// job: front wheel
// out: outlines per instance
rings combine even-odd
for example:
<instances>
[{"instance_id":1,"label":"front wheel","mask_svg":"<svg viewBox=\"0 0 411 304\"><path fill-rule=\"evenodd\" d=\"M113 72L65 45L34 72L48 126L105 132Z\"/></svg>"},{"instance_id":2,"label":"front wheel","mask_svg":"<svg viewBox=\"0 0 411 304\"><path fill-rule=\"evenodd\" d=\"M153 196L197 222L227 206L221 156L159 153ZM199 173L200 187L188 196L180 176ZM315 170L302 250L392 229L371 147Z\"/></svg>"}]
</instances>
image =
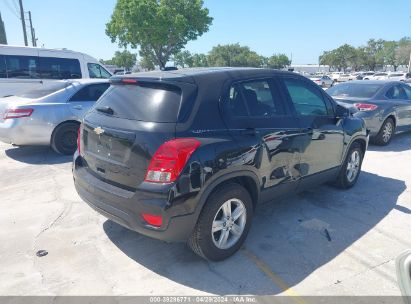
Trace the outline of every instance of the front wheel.
<instances>
[{"instance_id":1,"label":"front wheel","mask_svg":"<svg viewBox=\"0 0 411 304\"><path fill-rule=\"evenodd\" d=\"M208 260L219 261L226 259L238 251L244 242L250 228L253 211L253 207L252 200L248 192L245 188L238 184L233 183L221 187L209 197L204 208L201 213L196 226L188 242L188 244L193 251L200 256Z\"/></svg>"},{"instance_id":2,"label":"front wheel","mask_svg":"<svg viewBox=\"0 0 411 304\"><path fill-rule=\"evenodd\" d=\"M335 184L338 188L347 189L353 187L357 181L360 173L363 159L364 155L364 152L361 147L359 143L353 143L350 148L348 152L345 160L341 168L341 170Z\"/></svg>"}]
</instances>

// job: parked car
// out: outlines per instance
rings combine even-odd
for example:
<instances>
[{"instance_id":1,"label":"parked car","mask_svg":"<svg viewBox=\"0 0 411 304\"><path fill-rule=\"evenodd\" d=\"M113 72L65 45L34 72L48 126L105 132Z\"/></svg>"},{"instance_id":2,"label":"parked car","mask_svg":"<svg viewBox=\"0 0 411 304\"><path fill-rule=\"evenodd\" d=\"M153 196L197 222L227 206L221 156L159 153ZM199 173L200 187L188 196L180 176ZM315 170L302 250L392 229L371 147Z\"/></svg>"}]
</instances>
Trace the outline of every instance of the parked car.
<instances>
[{"instance_id":1,"label":"parked car","mask_svg":"<svg viewBox=\"0 0 411 304\"><path fill-rule=\"evenodd\" d=\"M329 76L325 75L310 75L312 76L308 76L308 78L318 85L324 88L329 87L331 87L334 83L334 82Z\"/></svg>"},{"instance_id":2,"label":"parked car","mask_svg":"<svg viewBox=\"0 0 411 304\"><path fill-rule=\"evenodd\" d=\"M352 72L348 78L349 81L356 80L363 80L364 76L363 77L363 73L359 72L354 72L353 74Z\"/></svg>"},{"instance_id":3,"label":"parked car","mask_svg":"<svg viewBox=\"0 0 411 304\"><path fill-rule=\"evenodd\" d=\"M345 105L349 104L353 105L359 110L355 115L364 119L370 132L371 140L378 145L387 145L390 141L393 135L398 132L411 130L411 87L401 82L395 81L370 81L365 82L361 81L355 81L339 85L329 89L327 91L338 103Z\"/></svg>"},{"instance_id":4,"label":"parked car","mask_svg":"<svg viewBox=\"0 0 411 304\"><path fill-rule=\"evenodd\" d=\"M79 122L83 116L106 90L110 85L108 80L84 80L80 79L71 81L57 81L15 96L0 98L0 140L6 143L17 145L50 145L57 153L64 154L73 154L77 146L77 133Z\"/></svg>"},{"instance_id":5,"label":"parked car","mask_svg":"<svg viewBox=\"0 0 411 304\"><path fill-rule=\"evenodd\" d=\"M368 77L368 80L382 80L386 80L388 77L388 73L384 72L378 72L373 75ZM364 80L367 80L367 79L364 78Z\"/></svg>"},{"instance_id":6,"label":"parked car","mask_svg":"<svg viewBox=\"0 0 411 304\"><path fill-rule=\"evenodd\" d=\"M340 82L345 82L349 81L352 76L350 75L352 74L345 73L343 74L341 74L338 80Z\"/></svg>"},{"instance_id":7,"label":"parked car","mask_svg":"<svg viewBox=\"0 0 411 304\"><path fill-rule=\"evenodd\" d=\"M90 56L85 54L64 49L51 49L15 46L0 45L0 97L21 94L29 90L38 89L50 82L66 79L97 78L107 78L111 77L111 73L96 60Z\"/></svg>"},{"instance_id":8,"label":"parked car","mask_svg":"<svg viewBox=\"0 0 411 304\"><path fill-rule=\"evenodd\" d=\"M405 81L410 78L410 75L406 72L393 72L388 75L388 80L395 81Z\"/></svg>"},{"instance_id":9,"label":"parked car","mask_svg":"<svg viewBox=\"0 0 411 304\"><path fill-rule=\"evenodd\" d=\"M230 68L210 68L152 72L111 78L111 87L84 118L79 131L78 149L74 156L73 171L76 189L83 200L96 210L117 223L147 236L169 241L186 241L195 253L208 260L222 260L232 255L241 247L249 230L257 202L270 201L280 196L304 190L322 182L333 181L341 188L350 188L356 183L368 142L364 121L349 115L348 110L340 106L323 90L303 76L293 73L268 69Z\"/></svg>"},{"instance_id":10,"label":"parked car","mask_svg":"<svg viewBox=\"0 0 411 304\"><path fill-rule=\"evenodd\" d=\"M339 79L343 73L344 72L333 72L330 76L334 82L338 82L339 80Z\"/></svg>"},{"instance_id":11,"label":"parked car","mask_svg":"<svg viewBox=\"0 0 411 304\"><path fill-rule=\"evenodd\" d=\"M370 80L371 78L375 73L374 71L370 71L362 73L363 80Z\"/></svg>"}]
</instances>

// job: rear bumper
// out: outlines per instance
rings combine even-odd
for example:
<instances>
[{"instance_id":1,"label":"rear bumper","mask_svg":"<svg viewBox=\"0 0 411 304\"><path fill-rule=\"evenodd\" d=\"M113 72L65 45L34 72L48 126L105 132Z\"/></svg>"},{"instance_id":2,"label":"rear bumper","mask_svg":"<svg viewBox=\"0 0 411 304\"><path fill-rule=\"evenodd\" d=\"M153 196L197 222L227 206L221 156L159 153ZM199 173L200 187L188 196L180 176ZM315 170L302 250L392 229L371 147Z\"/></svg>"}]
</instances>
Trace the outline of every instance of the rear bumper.
<instances>
[{"instance_id":1,"label":"rear bumper","mask_svg":"<svg viewBox=\"0 0 411 304\"><path fill-rule=\"evenodd\" d=\"M362 112L360 111L354 114L354 116L355 116L363 119L366 125L367 130L369 130L369 136L372 137L376 137L379 132L384 121L377 115L373 113L370 114L366 112Z\"/></svg>"},{"instance_id":2,"label":"rear bumper","mask_svg":"<svg viewBox=\"0 0 411 304\"><path fill-rule=\"evenodd\" d=\"M157 188L139 188L134 192L128 191L105 182L91 174L83 167L78 165L78 157L76 154L73 166L73 172L75 187L78 193L83 200L95 210L107 218L129 229L152 238L175 242L188 240L193 230L196 223L197 217L194 212L188 213L187 210L190 209L187 205L193 203L191 199L170 202L169 197L173 186L153 185ZM151 226L144 221L141 214L145 213L162 216L163 222L161 227L155 227Z\"/></svg>"},{"instance_id":3,"label":"rear bumper","mask_svg":"<svg viewBox=\"0 0 411 304\"><path fill-rule=\"evenodd\" d=\"M30 118L20 118L14 119L0 120L0 141L11 144L20 145L49 145L50 141L51 135L53 128L50 124L44 123L38 123Z\"/></svg>"}]
</instances>

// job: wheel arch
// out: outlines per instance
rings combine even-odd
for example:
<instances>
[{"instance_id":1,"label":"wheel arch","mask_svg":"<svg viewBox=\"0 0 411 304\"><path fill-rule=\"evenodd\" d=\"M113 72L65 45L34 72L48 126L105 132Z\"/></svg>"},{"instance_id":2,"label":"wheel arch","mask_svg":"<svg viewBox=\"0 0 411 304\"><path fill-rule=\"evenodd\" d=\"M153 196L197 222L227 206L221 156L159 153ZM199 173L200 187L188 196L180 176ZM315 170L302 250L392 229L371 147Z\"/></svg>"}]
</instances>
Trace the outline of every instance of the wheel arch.
<instances>
[{"instance_id":1,"label":"wheel arch","mask_svg":"<svg viewBox=\"0 0 411 304\"><path fill-rule=\"evenodd\" d=\"M81 123L79 121L75 120L67 120L62 122L61 122L55 126L52 132L50 139L50 145L52 144L56 130L61 126L68 123L74 123L80 125Z\"/></svg>"}]
</instances>

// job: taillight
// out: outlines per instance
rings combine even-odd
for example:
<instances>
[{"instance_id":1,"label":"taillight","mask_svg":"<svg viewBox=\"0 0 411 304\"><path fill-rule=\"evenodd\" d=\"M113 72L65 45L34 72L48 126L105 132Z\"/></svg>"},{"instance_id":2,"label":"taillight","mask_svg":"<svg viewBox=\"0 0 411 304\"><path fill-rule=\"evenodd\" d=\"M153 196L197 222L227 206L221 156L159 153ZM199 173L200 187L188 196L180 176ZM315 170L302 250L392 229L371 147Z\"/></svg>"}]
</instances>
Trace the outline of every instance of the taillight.
<instances>
[{"instance_id":1,"label":"taillight","mask_svg":"<svg viewBox=\"0 0 411 304\"><path fill-rule=\"evenodd\" d=\"M81 124L78 129L77 136L77 149L79 155L81 152L81 134L82 136Z\"/></svg>"},{"instance_id":2,"label":"taillight","mask_svg":"<svg viewBox=\"0 0 411 304\"><path fill-rule=\"evenodd\" d=\"M198 140L191 138L179 138L163 143L153 156L148 167L145 181L161 183L167 183L175 181L180 174L192 154L201 144Z\"/></svg>"},{"instance_id":3,"label":"taillight","mask_svg":"<svg viewBox=\"0 0 411 304\"><path fill-rule=\"evenodd\" d=\"M358 110L363 111L372 111L377 109L379 107L373 104L361 103L355 103L354 105Z\"/></svg>"},{"instance_id":4,"label":"taillight","mask_svg":"<svg viewBox=\"0 0 411 304\"><path fill-rule=\"evenodd\" d=\"M162 217L161 215L157 216L159 215L146 214L145 213L141 214L142 218L150 225L158 227L161 227L162 223Z\"/></svg>"},{"instance_id":5,"label":"taillight","mask_svg":"<svg viewBox=\"0 0 411 304\"><path fill-rule=\"evenodd\" d=\"M10 119L17 118L28 117L32 114L34 110L29 108L25 108L27 109L7 109L4 115L4 119Z\"/></svg>"}]
</instances>

